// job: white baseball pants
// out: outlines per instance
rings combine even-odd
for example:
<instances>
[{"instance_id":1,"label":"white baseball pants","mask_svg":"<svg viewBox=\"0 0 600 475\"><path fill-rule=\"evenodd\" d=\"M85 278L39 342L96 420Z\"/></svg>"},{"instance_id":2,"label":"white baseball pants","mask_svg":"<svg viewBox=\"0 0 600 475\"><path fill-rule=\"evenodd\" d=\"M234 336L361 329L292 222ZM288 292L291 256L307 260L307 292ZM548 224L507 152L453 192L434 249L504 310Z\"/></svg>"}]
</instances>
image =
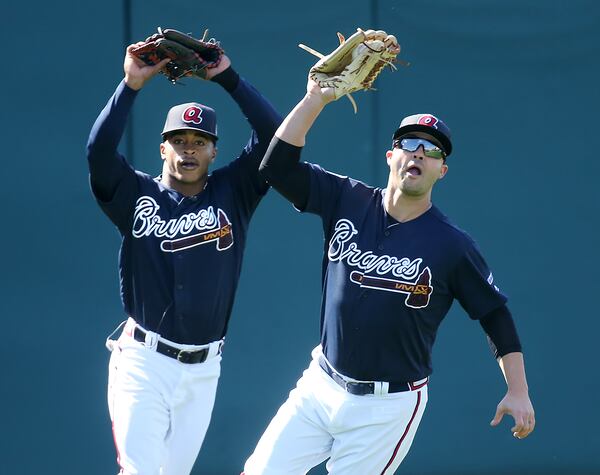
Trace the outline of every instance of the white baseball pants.
<instances>
[{"instance_id":1,"label":"white baseball pants","mask_svg":"<svg viewBox=\"0 0 600 475\"><path fill-rule=\"evenodd\" d=\"M393 475L408 452L424 412L428 397L426 385L417 390L381 395L354 395L347 392L337 384L322 370L317 361L320 351L319 347L313 351L313 360L267 428L244 468L245 475L304 475L312 468L328 458L327 467L329 475Z\"/></svg>"},{"instance_id":2,"label":"white baseball pants","mask_svg":"<svg viewBox=\"0 0 600 475\"><path fill-rule=\"evenodd\" d=\"M219 353L220 342L211 343L207 361L196 364L185 364L157 352L150 346L136 341L124 331L113 347L109 365L108 402L118 460L122 475L189 475L199 452L209 425L219 377L221 357ZM170 344L181 349L194 350L204 347Z\"/></svg>"}]
</instances>

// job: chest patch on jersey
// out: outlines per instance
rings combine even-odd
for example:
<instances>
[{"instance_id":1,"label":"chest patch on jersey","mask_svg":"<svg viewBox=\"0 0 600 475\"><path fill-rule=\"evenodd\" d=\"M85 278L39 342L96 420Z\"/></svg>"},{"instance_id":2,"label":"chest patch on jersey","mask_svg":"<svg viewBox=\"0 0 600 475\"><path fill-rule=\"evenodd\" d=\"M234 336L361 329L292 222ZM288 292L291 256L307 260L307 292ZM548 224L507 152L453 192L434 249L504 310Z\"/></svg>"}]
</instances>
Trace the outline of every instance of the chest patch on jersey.
<instances>
[{"instance_id":1,"label":"chest patch on jersey","mask_svg":"<svg viewBox=\"0 0 600 475\"><path fill-rule=\"evenodd\" d=\"M200 245L215 242L217 251L223 251L233 246L233 235L231 223L226 213L218 207L216 214L212 206L165 221L157 214L160 207L152 197L142 196L137 200L135 209L132 233L134 237L139 238L152 235L158 238L165 238L160 243L161 250L165 252L176 252Z\"/></svg>"},{"instance_id":2,"label":"chest patch on jersey","mask_svg":"<svg viewBox=\"0 0 600 475\"><path fill-rule=\"evenodd\" d=\"M352 222L346 219L341 219L336 224L334 231L329 243L328 254L329 260L333 262L344 262L348 265L358 269L351 272L349 277L350 281L363 287L372 289L406 294L405 305L412 308L422 308L428 305L433 289L431 283L432 277L429 267L422 268L422 258L412 259L386 255L377 255L372 252L359 249L356 243L350 241L358 232Z\"/></svg>"}]
</instances>

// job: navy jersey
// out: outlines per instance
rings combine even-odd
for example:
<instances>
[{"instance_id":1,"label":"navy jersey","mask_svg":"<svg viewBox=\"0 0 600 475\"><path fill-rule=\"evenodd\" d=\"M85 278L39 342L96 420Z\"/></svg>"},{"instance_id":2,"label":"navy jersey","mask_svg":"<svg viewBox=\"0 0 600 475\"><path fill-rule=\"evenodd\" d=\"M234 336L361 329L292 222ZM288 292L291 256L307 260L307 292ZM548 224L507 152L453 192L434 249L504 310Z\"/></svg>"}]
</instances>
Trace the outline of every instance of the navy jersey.
<instances>
[{"instance_id":1,"label":"navy jersey","mask_svg":"<svg viewBox=\"0 0 600 475\"><path fill-rule=\"evenodd\" d=\"M159 179L133 169L115 149L123 132L126 117L137 94L122 82L94 125L88 146L92 189L102 210L117 227L122 237L119 261L121 295L125 312L145 328L156 332L172 341L188 344L203 344L221 339L225 335L239 278L249 222L268 186L257 174L258 165L281 118L264 98L242 78L231 94L249 120L253 130L250 140L237 159L209 174L204 190L195 196L187 197L163 185Z\"/></svg>"},{"instance_id":2,"label":"navy jersey","mask_svg":"<svg viewBox=\"0 0 600 475\"><path fill-rule=\"evenodd\" d=\"M431 351L439 325L449 310L454 299L458 300L470 317L477 319L504 305L507 300L493 283L492 275L473 240L464 232L456 227L434 206L416 219L401 223L392 218L384 208L385 190L368 186L361 182L325 171L319 166L310 164L310 190L305 211L317 214L322 218L325 240L323 267L323 297L321 313L322 345L325 356L339 372L356 379L400 382L420 380L432 372Z\"/></svg>"}]
</instances>

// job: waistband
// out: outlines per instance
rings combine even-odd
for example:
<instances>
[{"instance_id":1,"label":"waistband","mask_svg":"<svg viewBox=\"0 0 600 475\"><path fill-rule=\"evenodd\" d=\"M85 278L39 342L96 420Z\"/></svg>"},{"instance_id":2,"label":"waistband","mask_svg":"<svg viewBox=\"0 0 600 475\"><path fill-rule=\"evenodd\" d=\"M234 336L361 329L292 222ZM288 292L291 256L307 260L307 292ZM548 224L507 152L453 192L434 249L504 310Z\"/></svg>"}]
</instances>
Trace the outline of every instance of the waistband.
<instances>
[{"instance_id":1,"label":"waistband","mask_svg":"<svg viewBox=\"0 0 600 475\"><path fill-rule=\"evenodd\" d=\"M332 380L349 393L355 395L383 395L387 394L418 390L428 384L428 377L414 382L403 382L399 383L395 382L365 381L358 381L344 376L336 371L327 360L323 354L318 356L319 366L330 376Z\"/></svg>"},{"instance_id":2,"label":"waistband","mask_svg":"<svg viewBox=\"0 0 600 475\"><path fill-rule=\"evenodd\" d=\"M127 321L122 323L124 326L122 335L128 336L138 342L143 343L145 347L185 364L196 364L205 362L208 359L221 354L224 340L215 341L205 345L191 345L181 344L165 339L157 333L145 329L140 325L136 323L134 319L130 318ZM111 349L109 345L107 339L107 346Z\"/></svg>"}]
</instances>

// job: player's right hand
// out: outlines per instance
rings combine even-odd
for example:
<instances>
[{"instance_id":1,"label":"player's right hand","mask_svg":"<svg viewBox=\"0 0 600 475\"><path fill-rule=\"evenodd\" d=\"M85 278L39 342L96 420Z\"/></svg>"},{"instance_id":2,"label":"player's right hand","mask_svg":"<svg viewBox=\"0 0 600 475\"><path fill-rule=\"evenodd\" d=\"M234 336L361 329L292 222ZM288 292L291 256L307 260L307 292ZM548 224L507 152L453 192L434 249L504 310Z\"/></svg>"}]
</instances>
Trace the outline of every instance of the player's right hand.
<instances>
[{"instance_id":1,"label":"player's right hand","mask_svg":"<svg viewBox=\"0 0 600 475\"><path fill-rule=\"evenodd\" d=\"M321 87L313 80L309 76L307 83L307 95L314 97L318 97L323 103L325 105L337 99L335 96L335 89L328 87Z\"/></svg>"},{"instance_id":2,"label":"player's right hand","mask_svg":"<svg viewBox=\"0 0 600 475\"><path fill-rule=\"evenodd\" d=\"M145 63L131 53L131 50L145 43L139 42L128 46L126 52L124 63L125 82L130 89L138 90L142 88L147 81L160 72L160 70L171 60L168 58L153 66L146 65Z\"/></svg>"}]
</instances>

